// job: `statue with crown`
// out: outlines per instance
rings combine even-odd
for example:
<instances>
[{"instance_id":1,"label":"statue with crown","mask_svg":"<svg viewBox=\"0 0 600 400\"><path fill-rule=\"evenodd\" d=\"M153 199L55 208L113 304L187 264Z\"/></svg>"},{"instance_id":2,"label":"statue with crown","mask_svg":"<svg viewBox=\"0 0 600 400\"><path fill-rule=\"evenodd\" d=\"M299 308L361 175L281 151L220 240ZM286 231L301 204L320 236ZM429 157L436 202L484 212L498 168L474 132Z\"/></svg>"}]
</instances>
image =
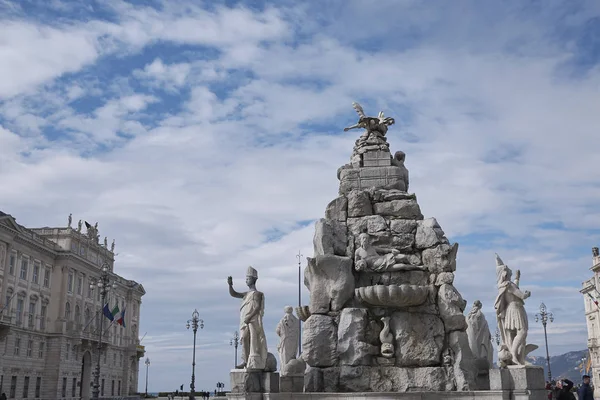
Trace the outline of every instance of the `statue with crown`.
<instances>
[{"instance_id":1,"label":"statue with crown","mask_svg":"<svg viewBox=\"0 0 600 400\"><path fill-rule=\"evenodd\" d=\"M502 343L499 349L498 358L500 367L519 366L524 367L530 365L526 360L526 356L539 347L533 344L526 344L528 329L528 318L524 306L524 300L530 297L531 293L527 290L522 291L519 287L520 274L520 270L516 271L514 280L511 280L512 276L512 271L502 260L496 253L496 273L498 290L498 294L494 305L496 312L499 331L501 335Z\"/></svg>"},{"instance_id":2,"label":"statue with crown","mask_svg":"<svg viewBox=\"0 0 600 400\"><path fill-rule=\"evenodd\" d=\"M232 297L243 299L240 308L240 341L241 347L242 363L236 366L236 369L257 370L265 370L268 355L266 338L263 325L263 318L265 306L264 294L256 289L256 282L258 278L258 274L257 270L250 266L247 271L246 276L246 283L249 289L247 292L238 292L234 290L232 276L228 277L229 292Z\"/></svg>"}]
</instances>

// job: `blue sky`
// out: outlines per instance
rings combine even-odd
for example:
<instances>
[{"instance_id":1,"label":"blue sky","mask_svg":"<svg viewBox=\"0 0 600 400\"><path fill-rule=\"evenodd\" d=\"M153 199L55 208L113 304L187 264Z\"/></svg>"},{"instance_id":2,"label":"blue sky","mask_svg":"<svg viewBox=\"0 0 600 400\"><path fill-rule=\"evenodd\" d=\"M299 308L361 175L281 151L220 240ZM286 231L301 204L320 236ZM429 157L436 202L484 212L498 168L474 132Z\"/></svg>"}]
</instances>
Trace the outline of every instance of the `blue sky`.
<instances>
[{"instance_id":1,"label":"blue sky","mask_svg":"<svg viewBox=\"0 0 600 400\"><path fill-rule=\"evenodd\" d=\"M116 239L118 273L142 282L148 293L144 298L141 332L151 361L149 391L168 390L189 382L192 336L184 324L196 307L206 324L199 337L197 388L213 390L217 381L227 382L234 352L228 342L238 323L238 302L227 295L226 277L231 274L239 288L248 264L260 270L259 288L266 293L269 347L275 353L275 326L286 304L296 304L297 254L312 255L313 222L337 194L336 169L348 161L356 135L341 130L356 120L351 101L359 101L370 114L382 110L397 121L388 134L392 149L405 151L412 185L425 215L436 217L451 240L460 242L456 285L469 303L479 298L493 327L494 251L522 274L521 285L534 293L526 306L532 315L543 300L557 317L548 330L552 355L587 347L582 302L578 289L589 274L592 247L600 244L600 179L596 173L597 130L600 125L600 4L594 1L504 2L379 0L375 6L363 1L296 2L62 1L0 1L0 6L0 208L29 227L65 225L69 212L77 219L98 220L101 234ZM532 323L531 342L543 344L542 327Z\"/></svg>"}]
</instances>

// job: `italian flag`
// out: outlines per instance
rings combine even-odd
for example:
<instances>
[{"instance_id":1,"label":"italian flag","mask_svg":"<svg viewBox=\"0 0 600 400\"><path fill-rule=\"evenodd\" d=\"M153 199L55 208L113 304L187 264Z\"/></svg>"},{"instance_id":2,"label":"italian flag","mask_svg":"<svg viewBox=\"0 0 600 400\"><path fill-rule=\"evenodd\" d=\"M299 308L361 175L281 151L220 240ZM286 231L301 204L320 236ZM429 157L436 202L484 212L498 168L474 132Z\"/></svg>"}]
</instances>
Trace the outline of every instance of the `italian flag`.
<instances>
[{"instance_id":1,"label":"italian flag","mask_svg":"<svg viewBox=\"0 0 600 400\"><path fill-rule=\"evenodd\" d=\"M121 313L117 316L116 314L115 316L116 323L123 326L124 328L125 326L125 316L126 306Z\"/></svg>"},{"instance_id":2,"label":"italian flag","mask_svg":"<svg viewBox=\"0 0 600 400\"><path fill-rule=\"evenodd\" d=\"M118 301L113 308L111 312L113 319L111 319L111 321L118 320L118 319L120 316L120 311L118 305Z\"/></svg>"}]
</instances>

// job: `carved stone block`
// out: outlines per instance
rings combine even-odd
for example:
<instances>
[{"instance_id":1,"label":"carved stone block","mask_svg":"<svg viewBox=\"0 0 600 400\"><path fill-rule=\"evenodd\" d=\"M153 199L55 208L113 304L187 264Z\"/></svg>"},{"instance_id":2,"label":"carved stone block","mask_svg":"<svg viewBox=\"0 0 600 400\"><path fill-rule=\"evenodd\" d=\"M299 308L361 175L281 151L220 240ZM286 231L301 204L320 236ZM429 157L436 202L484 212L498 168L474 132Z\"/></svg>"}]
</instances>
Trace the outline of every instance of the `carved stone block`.
<instances>
[{"instance_id":1,"label":"carved stone block","mask_svg":"<svg viewBox=\"0 0 600 400\"><path fill-rule=\"evenodd\" d=\"M370 167L391 166L391 155L389 151L383 150L379 150L377 151L371 151L365 152L362 156L362 163L363 167Z\"/></svg>"}]
</instances>

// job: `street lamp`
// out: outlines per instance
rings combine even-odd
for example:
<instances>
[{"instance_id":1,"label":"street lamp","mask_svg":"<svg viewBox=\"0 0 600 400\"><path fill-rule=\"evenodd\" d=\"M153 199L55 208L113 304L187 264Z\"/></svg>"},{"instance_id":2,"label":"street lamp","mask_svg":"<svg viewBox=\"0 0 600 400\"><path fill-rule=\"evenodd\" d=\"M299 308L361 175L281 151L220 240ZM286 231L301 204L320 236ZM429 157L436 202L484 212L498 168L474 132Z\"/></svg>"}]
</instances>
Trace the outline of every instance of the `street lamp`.
<instances>
[{"instance_id":1,"label":"street lamp","mask_svg":"<svg viewBox=\"0 0 600 400\"><path fill-rule=\"evenodd\" d=\"M203 329L204 325L204 321L201 319L199 319L199 314L196 308L192 314L192 319L188 320L186 324L186 328L189 329L191 325L193 332L194 336L193 343L193 353L192 372L190 388L191 389L189 397L190 400L194 400L195 398L194 393L195 395L195 358L196 336L198 328Z\"/></svg>"},{"instance_id":2,"label":"street lamp","mask_svg":"<svg viewBox=\"0 0 600 400\"><path fill-rule=\"evenodd\" d=\"M145 397L149 396L148 395L148 370L150 363L150 362L149 358L146 358L145 362L146 368L146 380L145 393Z\"/></svg>"},{"instance_id":3,"label":"street lamp","mask_svg":"<svg viewBox=\"0 0 600 400\"><path fill-rule=\"evenodd\" d=\"M217 382L216 386L217 388L218 393L221 393L225 385L221 382Z\"/></svg>"},{"instance_id":4,"label":"street lamp","mask_svg":"<svg viewBox=\"0 0 600 400\"><path fill-rule=\"evenodd\" d=\"M299 253L295 256L298 258L298 308L302 307L301 300L301 259L303 256L299 249ZM298 355L299 358L301 354L301 348L302 338L301 340L302 332L302 320L298 318L299 330Z\"/></svg>"},{"instance_id":5,"label":"street lamp","mask_svg":"<svg viewBox=\"0 0 600 400\"><path fill-rule=\"evenodd\" d=\"M230 340L230 346L233 346L235 349L234 368L234 370L237 364L237 354L239 343L239 335L238 331L235 331L232 338Z\"/></svg>"},{"instance_id":6,"label":"street lamp","mask_svg":"<svg viewBox=\"0 0 600 400\"><path fill-rule=\"evenodd\" d=\"M552 313L547 311L547 308L544 303L541 303L538 314L535 314L535 321L537 322L541 321L544 329L545 342L546 348L547 357L548 373L548 381L551 381L552 379L550 360L549 352L548 347L547 330L546 328L548 320L553 323L554 318Z\"/></svg>"},{"instance_id":7,"label":"street lamp","mask_svg":"<svg viewBox=\"0 0 600 400\"><path fill-rule=\"evenodd\" d=\"M115 290L117 286L116 282L110 282L109 263L103 263L101 270L101 275L97 280L90 283L90 289L93 290L97 287L101 296L101 305L103 308L106 303L106 297L111 288ZM99 398L100 390L100 361L102 349L103 323L104 316L100 315L100 324L98 334L97 357L97 361L94 379L94 383L92 392L92 396L95 400Z\"/></svg>"}]
</instances>

